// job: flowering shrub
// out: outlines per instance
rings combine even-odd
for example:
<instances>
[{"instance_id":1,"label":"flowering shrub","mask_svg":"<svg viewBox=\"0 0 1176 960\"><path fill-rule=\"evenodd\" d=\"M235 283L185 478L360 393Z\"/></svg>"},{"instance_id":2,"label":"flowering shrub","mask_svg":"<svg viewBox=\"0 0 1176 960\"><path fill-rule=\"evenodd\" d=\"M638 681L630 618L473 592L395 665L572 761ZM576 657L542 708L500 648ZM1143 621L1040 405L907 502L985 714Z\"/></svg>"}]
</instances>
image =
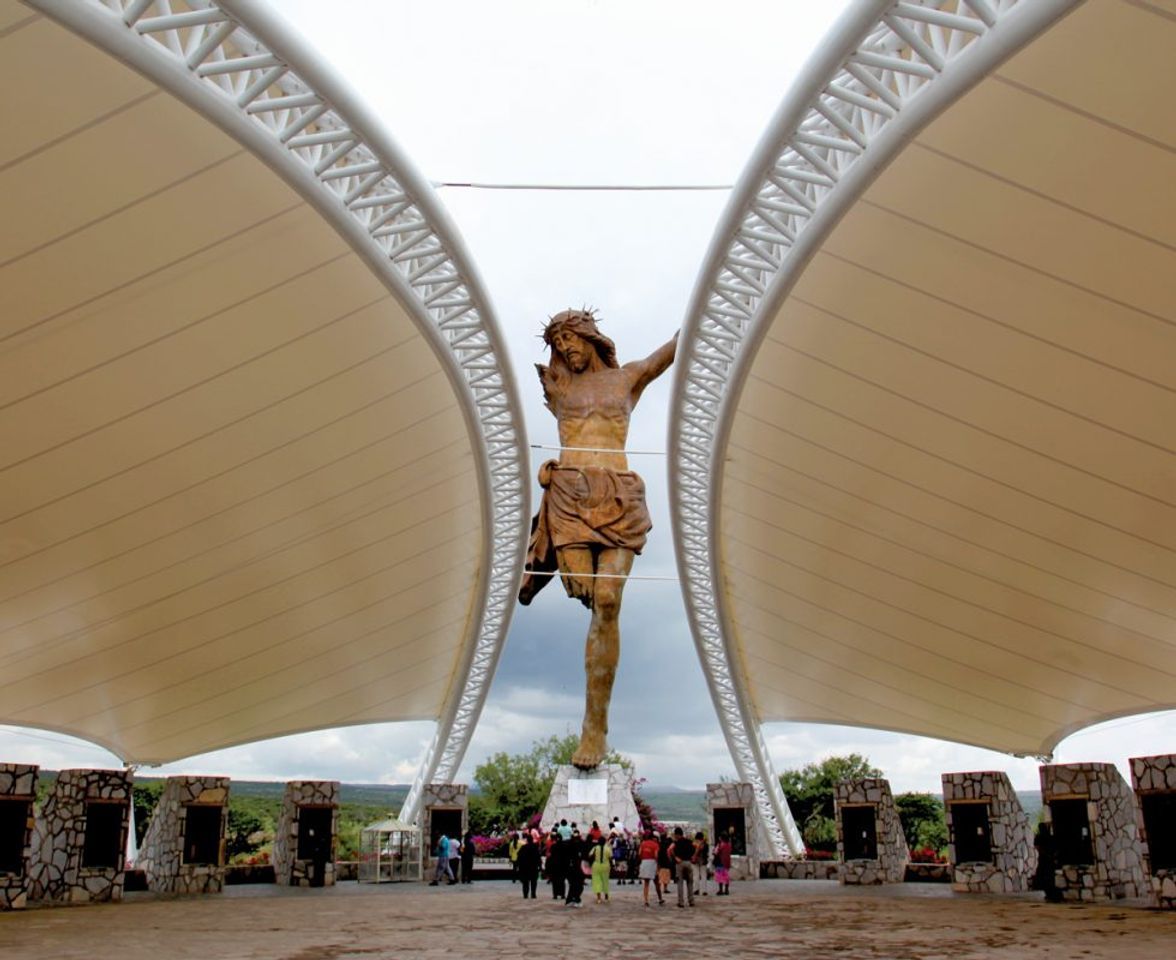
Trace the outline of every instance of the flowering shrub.
<instances>
[{"instance_id":1,"label":"flowering shrub","mask_svg":"<svg viewBox=\"0 0 1176 960\"><path fill-rule=\"evenodd\" d=\"M474 835L473 840L476 857L506 857L508 853L509 838L502 836L490 836Z\"/></svg>"},{"instance_id":2,"label":"flowering shrub","mask_svg":"<svg viewBox=\"0 0 1176 960\"><path fill-rule=\"evenodd\" d=\"M641 832L650 829L658 833L666 832L668 828L658 817L653 808L641 794L640 789L646 782L646 778L642 777L633 780L632 795L638 813Z\"/></svg>"},{"instance_id":3,"label":"flowering shrub","mask_svg":"<svg viewBox=\"0 0 1176 960\"><path fill-rule=\"evenodd\" d=\"M831 851L819 849L815 849L806 847L804 860L813 861L831 861L836 859L836 854Z\"/></svg>"},{"instance_id":4,"label":"flowering shrub","mask_svg":"<svg viewBox=\"0 0 1176 960\"><path fill-rule=\"evenodd\" d=\"M947 862L946 858L941 856L939 852L929 847L921 847L911 851L910 856L911 861L915 863L932 863L941 864Z\"/></svg>"}]
</instances>

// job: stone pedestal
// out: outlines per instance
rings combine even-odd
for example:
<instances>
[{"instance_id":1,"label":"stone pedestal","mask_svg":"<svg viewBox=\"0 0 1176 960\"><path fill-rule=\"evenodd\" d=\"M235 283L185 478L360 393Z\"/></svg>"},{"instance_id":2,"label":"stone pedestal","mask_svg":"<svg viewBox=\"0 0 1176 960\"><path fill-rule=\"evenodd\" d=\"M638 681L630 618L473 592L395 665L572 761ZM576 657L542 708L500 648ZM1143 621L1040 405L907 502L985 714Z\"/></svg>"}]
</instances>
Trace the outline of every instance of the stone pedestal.
<instances>
[{"instance_id":1,"label":"stone pedestal","mask_svg":"<svg viewBox=\"0 0 1176 960\"><path fill-rule=\"evenodd\" d=\"M1137 825L1141 841L1144 876L1150 880L1152 898L1155 905L1171 909L1176 907L1176 755L1171 754L1130 759L1132 783L1136 797Z\"/></svg>"},{"instance_id":2,"label":"stone pedestal","mask_svg":"<svg viewBox=\"0 0 1176 960\"><path fill-rule=\"evenodd\" d=\"M76 902L121 900L123 894L125 857L129 824L132 778L128 770L61 770L35 821L29 894L31 899Z\"/></svg>"},{"instance_id":3,"label":"stone pedestal","mask_svg":"<svg viewBox=\"0 0 1176 960\"><path fill-rule=\"evenodd\" d=\"M0 764L0 911L22 909L26 906L30 882L32 845L35 825L33 810L38 772L38 766L19 764Z\"/></svg>"},{"instance_id":4,"label":"stone pedestal","mask_svg":"<svg viewBox=\"0 0 1176 960\"><path fill-rule=\"evenodd\" d=\"M167 778L158 804L152 816L139 852L138 866L144 871L149 889L156 892L188 894L221 892L224 884L225 848L230 780L226 777L179 777Z\"/></svg>"},{"instance_id":5,"label":"stone pedestal","mask_svg":"<svg viewBox=\"0 0 1176 960\"><path fill-rule=\"evenodd\" d=\"M952 887L959 892L984 893L1011 893L1027 891L1036 866L1036 853L1029 821L1006 774L996 771L943 773L942 784L949 838L948 855L952 870Z\"/></svg>"},{"instance_id":6,"label":"stone pedestal","mask_svg":"<svg viewBox=\"0 0 1176 960\"><path fill-rule=\"evenodd\" d=\"M286 784L281 813L276 828L272 859L276 884L311 887L333 886L335 882L335 863L339 781L291 781Z\"/></svg>"},{"instance_id":7,"label":"stone pedestal","mask_svg":"<svg viewBox=\"0 0 1176 960\"><path fill-rule=\"evenodd\" d=\"M867 885L902 882L909 859L908 848L888 781L881 778L865 778L860 780L840 782L835 789L835 812L840 860L839 881L846 885Z\"/></svg>"},{"instance_id":8,"label":"stone pedestal","mask_svg":"<svg viewBox=\"0 0 1176 960\"><path fill-rule=\"evenodd\" d=\"M736 880L754 880L760 877L760 864L765 850L762 826L752 784L744 782L723 782L706 784L706 797L708 824L708 835L713 849L724 832L732 838L731 879Z\"/></svg>"},{"instance_id":9,"label":"stone pedestal","mask_svg":"<svg viewBox=\"0 0 1176 960\"><path fill-rule=\"evenodd\" d=\"M1056 868L1055 881L1065 900L1108 900L1146 896L1149 885L1144 875L1133 793L1114 765L1107 763L1077 763L1064 765L1045 765L1040 768L1045 821L1051 824Z\"/></svg>"},{"instance_id":10,"label":"stone pedestal","mask_svg":"<svg viewBox=\"0 0 1176 960\"><path fill-rule=\"evenodd\" d=\"M433 878L434 851L442 834L451 839L464 837L468 827L468 784L434 783L425 785L422 792L420 847L415 853L416 861L421 864L420 879L426 881Z\"/></svg>"},{"instance_id":11,"label":"stone pedestal","mask_svg":"<svg viewBox=\"0 0 1176 960\"><path fill-rule=\"evenodd\" d=\"M563 819L578 826L585 836L595 820L604 832L615 818L619 818L627 831L636 832L640 829L640 819L633 797L633 775L620 765L609 764L585 772L567 764L558 768L555 781L541 817L542 828L549 830Z\"/></svg>"}]
</instances>

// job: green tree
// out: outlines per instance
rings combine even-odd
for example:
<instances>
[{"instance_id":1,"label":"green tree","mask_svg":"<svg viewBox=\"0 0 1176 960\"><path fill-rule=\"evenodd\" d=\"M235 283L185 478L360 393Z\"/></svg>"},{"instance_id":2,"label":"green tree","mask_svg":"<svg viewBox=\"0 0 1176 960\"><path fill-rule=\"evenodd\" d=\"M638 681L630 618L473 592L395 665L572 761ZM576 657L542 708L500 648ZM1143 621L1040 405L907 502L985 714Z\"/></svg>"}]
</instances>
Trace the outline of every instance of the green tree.
<instances>
[{"instance_id":1,"label":"green tree","mask_svg":"<svg viewBox=\"0 0 1176 960\"><path fill-rule=\"evenodd\" d=\"M902 793L894 798L908 846L912 849L928 848L941 853L947 845L948 839L944 805L940 799L928 793Z\"/></svg>"},{"instance_id":2,"label":"green tree","mask_svg":"<svg viewBox=\"0 0 1176 960\"><path fill-rule=\"evenodd\" d=\"M132 787L132 796L137 846L142 844L150 819L159 800L164 786L163 779L143 782L135 782Z\"/></svg>"},{"instance_id":3,"label":"green tree","mask_svg":"<svg viewBox=\"0 0 1176 960\"><path fill-rule=\"evenodd\" d=\"M543 809L554 782L558 766L569 764L578 744L578 736L569 733L563 736L553 735L544 740L535 740L529 752L521 754L497 753L475 768L474 780L478 790L470 796L469 813L471 828L478 833L485 833L497 826L504 830L522 825ZM612 750L605 759L604 763L617 764L631 771L633 767L632 761Z\"/></svg>"},{"instance_id":4,"label":"green tree","mask_svg":"<svg viewBox=\"0 0 1176 960\"><path fill-rule=\"evenodd\" d=\"M867 759L856 753L845 756L833 756L800 768L783 772L779 779L793 817L807 846L813 849L831 851L836 849L836 826L834 816L834 793L836 784L841 781L883 776L882 772L871 765Z\"/></svg>"},{"instance_id":5,"label":"green tree","mask_svg":"<svg viewBox=\"0 0 1176 960\"><path fill-rule=\"evenodd\" d=\"M230 860L255 855L264 847L272 845L276 830L276 821L280 811L281 801L275 798L243 797L230 797L228 819L226 831L226 854Z\"/></svg>"}]
</instances>

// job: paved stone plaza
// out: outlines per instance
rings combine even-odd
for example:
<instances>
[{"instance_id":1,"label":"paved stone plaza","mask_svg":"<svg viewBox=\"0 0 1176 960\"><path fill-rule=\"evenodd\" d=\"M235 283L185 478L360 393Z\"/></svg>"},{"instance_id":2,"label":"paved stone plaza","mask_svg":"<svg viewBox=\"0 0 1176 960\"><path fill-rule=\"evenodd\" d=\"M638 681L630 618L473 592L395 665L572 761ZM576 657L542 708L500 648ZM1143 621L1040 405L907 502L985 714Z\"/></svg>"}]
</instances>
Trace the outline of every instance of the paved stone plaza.
<instances>
[{"instance_id":1,"label":"paved stone plaza","mask_svg":"<svg viewBox=\"0 0 1176 960\"><path fill-rule=\"evenodd\" d=\"M1044 904L1037 895L995 896L952 893L947 884L846 888L830 882L781 880L734 884L731 898L701 897L695 909L642 908L639 886L614 887L612 903L571 910L553 902L543 886L537 900L524 901L509 881L487 881L468 886L430 888L419 884L361 885L351 882L316 890L272 886L226 887L224 895L165 900L151 894L128 894L121 904L44 908L0 915L0 954L5 960L118 958L122 960L247 960L375 960L379 958L620 958L749 958L835 957L841 960L980 960L1057 960L1087 957L1120 957L1132 960L1170 960L1176 937L1176 913L1146 908L1144 900L1102 904Z\"/></svg>"}]
</instances>

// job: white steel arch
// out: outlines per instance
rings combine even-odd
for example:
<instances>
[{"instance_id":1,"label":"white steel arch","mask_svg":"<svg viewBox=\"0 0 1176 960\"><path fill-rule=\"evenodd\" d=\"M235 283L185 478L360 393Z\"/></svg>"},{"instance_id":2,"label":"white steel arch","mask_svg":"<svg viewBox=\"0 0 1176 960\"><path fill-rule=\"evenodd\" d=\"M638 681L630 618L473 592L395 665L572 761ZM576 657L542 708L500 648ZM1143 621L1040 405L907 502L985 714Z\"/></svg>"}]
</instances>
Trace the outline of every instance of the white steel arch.
<instances>
[{"instance_id":1,"label":"white steel arch","mask_svg":"<svg viewBox=\"0 0 1176 960\"><path fill-rule=\"evenodd\" d=\"M485 700L510 622L530 517L523 417L504 347L484 291L457 233L429 187L366 109L282 23L254 0L28 0L28 5L124 61L192 107L248 147L315 207L346 239L412 315L442 361L454 389L463 398L470 438L481 453L478 465L486 540L470 616L464 660L452 677L433 741L402 810L402 819L416 818L423 782L450 779L460 763Z\"/></svg>"},{"instance_id":2,"label":"white steel arch","mask_svg":"<svg viewBox=\"0 0 1176 960\"><path fill-rule=\"evenodd\" d=\"M1076 0L969 0L912 2L859 1L846 12L805 68L769 126L721 218L690 303L675 378L669 430L671 513L689 620L720 721L740 777L753 783L770 848L777 854L803 855L803 843L789 812L765 746L746 677L732 645L731 623L724 599L716 534L723 461L738 395L768 323L821 242L870 183L921 129L977 82L1080 2Z\"/></svg>"}]
</instances>

